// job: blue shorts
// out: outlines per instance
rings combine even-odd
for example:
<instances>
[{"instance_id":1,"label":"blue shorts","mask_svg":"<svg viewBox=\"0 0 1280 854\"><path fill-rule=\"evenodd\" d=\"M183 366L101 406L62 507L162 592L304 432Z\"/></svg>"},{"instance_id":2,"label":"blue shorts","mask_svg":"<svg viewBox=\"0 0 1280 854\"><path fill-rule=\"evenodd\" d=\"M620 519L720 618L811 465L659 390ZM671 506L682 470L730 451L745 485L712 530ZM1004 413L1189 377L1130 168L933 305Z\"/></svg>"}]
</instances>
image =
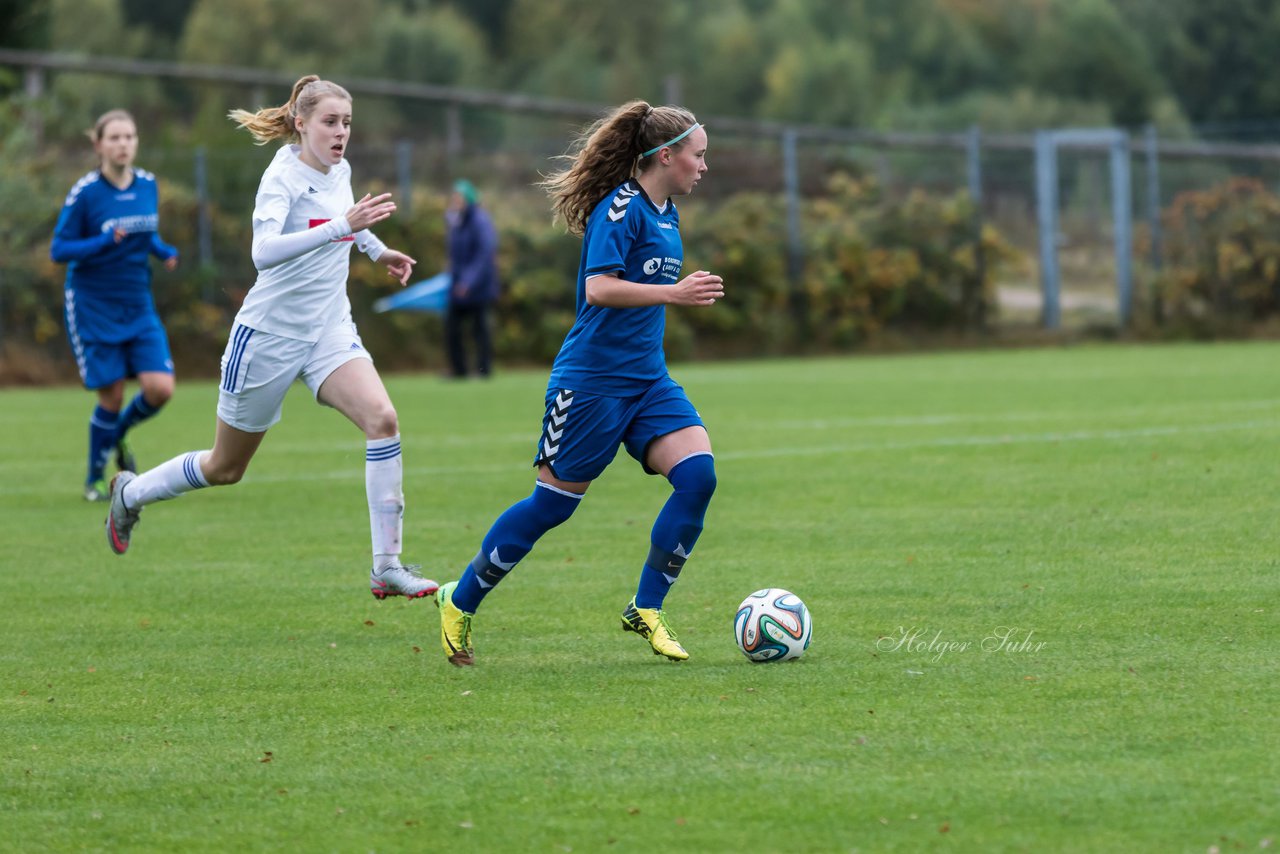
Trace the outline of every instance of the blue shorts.
<instances>
[{"instance_id":1,"label":"blue shorts","mask_svg":"<svg viewBox=\"0 0 1280 854\"><path fill-rule=\"evenodd\" d=\"M703 422L682 388L668 376L657 381L641 395L623 398L601 396L561 389L548 394L542 430L534 466L546 464L558 479L569 482L588 482L598 478L615 457L620 444L625 446L629 454L643 465L646 473L657 474L644 462L648 448L655 439L690 426L703 426Z\"/></svg>"},{"instance_id":2,"label":"blue shorts","mask_svg":"<svg viewBox=\"0 0 1280 854\"><path fill-rule=\"evenodd\" d=\"M83 299L78 303L69 298L65 307L65 314L68 337L83 384L90 389L98 389L144 372L161 372L173 374L174 370L167 335L154 311L122 311L119 318L106 317L90 308Z\"/></svg>"}]
</instances>

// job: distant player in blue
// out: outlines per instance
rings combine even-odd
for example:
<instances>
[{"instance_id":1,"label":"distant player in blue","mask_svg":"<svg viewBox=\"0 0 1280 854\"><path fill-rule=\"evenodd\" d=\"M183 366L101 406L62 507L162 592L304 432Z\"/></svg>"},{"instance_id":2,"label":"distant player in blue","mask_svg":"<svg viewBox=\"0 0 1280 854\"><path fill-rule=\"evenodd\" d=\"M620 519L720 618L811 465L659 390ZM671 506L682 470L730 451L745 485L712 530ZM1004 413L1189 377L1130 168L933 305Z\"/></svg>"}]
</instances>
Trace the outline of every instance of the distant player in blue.
<instances>
[{"instance_id":1,"label":"distant player in blue","mask_svg":"<svg viewBox=\"0 0 1280 854\"><path fill-rule=\"evenodd\" d=\"M702 270L681 278L683 255L679 218L671 197L690 194L706 170L707 133L689 111L633 100L587 129L569 168L543 182L570 231L584 237L577 283L577 316L553 365L535 465L539 469L533 494L508 508L489 529L478 553L458 580L438 589L442 646L449 661L458 666L473 665L472 618L482 600L532 548L541 535L567 520L622 446L651 474L663 474L674 489L654 524L635 596L622 613L622 628L646 637L654 653L676 661L689 658L668 625L662 603L701 534L716 480L710 441L701 419L681 387L669 377L663 350L666 305L711 306L724 296L722 278Z\"/></svg>"},{"instance_id":2,"label":"distant player in blue","mask_svg":"<svg viewBox=\"0 0 1280 854\"><path fill-rule=\"evenodd\" d=\"M83 384L97 393L98 402L90 419L88 469L83 498L97 502L109 498L103 471L113 452L119 470L136 471L136 462L125 435L132 426L156 414L174 392L174 368L165 331L156 312L150 288L150 255L161 259L168 270L176 269L179 252L159 238L157 182L153 174L133 166L138 144L136 125L129 113L117 109L100 116L91 133L100 167L81 178L67 195L51 244L51 259L68 265L65 287L65 317L67 332ZM141 388L122 413L126 378L136 377Z\"/></svg>"}]
</instances>

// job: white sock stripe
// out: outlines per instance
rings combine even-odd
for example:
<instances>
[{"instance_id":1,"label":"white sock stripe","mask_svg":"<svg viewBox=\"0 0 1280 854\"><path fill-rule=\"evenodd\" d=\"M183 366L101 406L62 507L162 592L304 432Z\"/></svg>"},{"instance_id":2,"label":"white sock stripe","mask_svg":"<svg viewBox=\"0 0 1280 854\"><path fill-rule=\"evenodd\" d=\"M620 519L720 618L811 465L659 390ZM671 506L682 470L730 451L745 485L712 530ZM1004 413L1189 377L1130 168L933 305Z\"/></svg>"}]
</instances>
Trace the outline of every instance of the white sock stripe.
<instances>
[{"instance_id":1,"label":"white sock stripe","mask_svg":"<svg viewBox=\"0 0 1280 854\"><path fill-rule=\"evenodd\" d=\"M581 500L585 493L575 493L564 490L537 479L535 486L547 489L564 496L577 500Z\"/></svg>"}]
</instances>

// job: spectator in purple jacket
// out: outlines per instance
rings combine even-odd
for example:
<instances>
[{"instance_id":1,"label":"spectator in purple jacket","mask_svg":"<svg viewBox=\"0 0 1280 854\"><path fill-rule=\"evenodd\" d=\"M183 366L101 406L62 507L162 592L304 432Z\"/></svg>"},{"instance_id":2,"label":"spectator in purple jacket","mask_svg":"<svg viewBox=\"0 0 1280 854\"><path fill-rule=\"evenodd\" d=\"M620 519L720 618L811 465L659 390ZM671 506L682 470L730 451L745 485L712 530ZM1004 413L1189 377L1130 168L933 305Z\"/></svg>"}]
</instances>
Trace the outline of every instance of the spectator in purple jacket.
<instances>
[{"instance_id":1,"label":"spectator in purple jacket","mask_svg":"<svg viewBox=\"0 0 1280 854\"><path fill-rule=\"evenodd\" d=\"M490 216L479 204L479 193L470 181L463 179L455 183L446 212L448 257L452 280L445 323L451 374L458 379L468 375L468 360L464 341L467 325L475 347L478 374L483 378L491 375L492 367L491 308L498 298L499 284L496 258L497 234Z\"/></svg>"}]
</instances>

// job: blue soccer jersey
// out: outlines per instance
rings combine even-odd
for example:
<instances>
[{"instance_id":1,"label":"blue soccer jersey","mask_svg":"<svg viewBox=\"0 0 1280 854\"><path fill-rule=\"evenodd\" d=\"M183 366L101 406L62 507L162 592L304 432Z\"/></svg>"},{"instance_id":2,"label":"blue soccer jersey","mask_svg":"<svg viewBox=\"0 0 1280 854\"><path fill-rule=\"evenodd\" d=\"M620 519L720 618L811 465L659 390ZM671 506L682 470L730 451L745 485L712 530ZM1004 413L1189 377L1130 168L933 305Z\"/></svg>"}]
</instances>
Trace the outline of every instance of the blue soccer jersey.
<instances>
[{"instance_id":1,"label":"blue soccer jersey","mask_svg":"<svg viewBox=\"0 0 1280 854\"><path fill-rule=\"evenodd\" d=\"M549 380L548 390L566 389L607 396L626 397L638 395L667 374L663 343L665 328L665 306L606 308L586 303L586 280L593 275L613 275L625 281L647 284L673 285L680 280L683 256L677 209L670 201L660 210L635 180L628 180L597 204L586 224L576 290L576 319L557 356Z\"/></svg>"},{"instance_id":2,"label":"blue soccer jersey","mask_svg":"<svg viewBox=\"0 0 1280 854\"><path fill-rule=\"evenodd\" d=\"M83 307L126 307L153 310L149 256L154 255L163 260L176 255L178 250L160 240L158 228L158 196L155 176L135 167L132 184L123 189L115 187L96 170L81 178L67 196L56 226L51 247L51 257L56 262L68 264L66 287ZM118 228L127 233L120 243L115 243L114 232Z\"/></svg>"}]
</instances>

